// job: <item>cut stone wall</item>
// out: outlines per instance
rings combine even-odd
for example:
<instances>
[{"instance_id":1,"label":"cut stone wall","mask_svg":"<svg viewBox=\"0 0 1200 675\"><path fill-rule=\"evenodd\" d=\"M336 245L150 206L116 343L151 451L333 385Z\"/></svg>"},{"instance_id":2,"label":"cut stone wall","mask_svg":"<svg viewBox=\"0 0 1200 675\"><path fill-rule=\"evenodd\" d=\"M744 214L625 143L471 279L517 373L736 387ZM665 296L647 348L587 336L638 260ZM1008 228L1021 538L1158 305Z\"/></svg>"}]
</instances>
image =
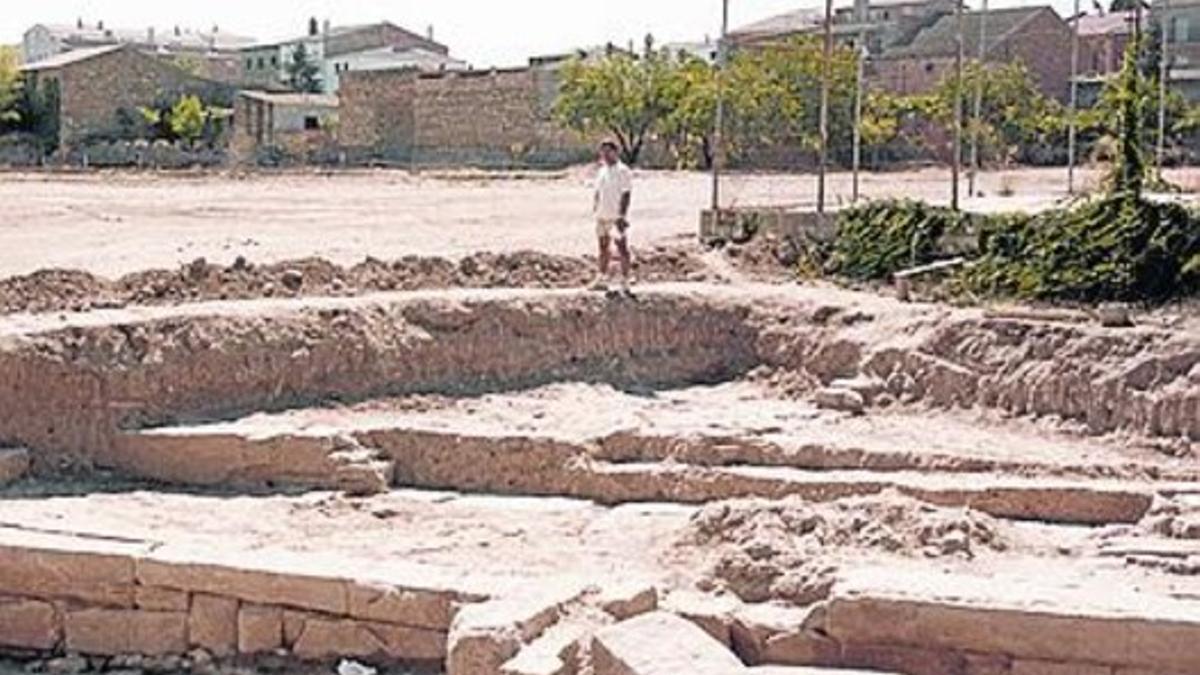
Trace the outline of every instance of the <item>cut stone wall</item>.
<instances>
[{"instance_id":1,"label":"cut stone wall","mask_svg":"<svg viewBox=\"0 0 1200 675\"><path fill-rule=\"evenodd\" d=\"M217 656L266 653L284 648L303 661L347 656L374 661L440 665L446 657L447 633L460 607L487 599L487 595L432 584L433 574L415 568L407 570L407 581L396 581L405 574L403 565L354 573L353 566L264 550L257 559L236 561L145 543L128 543L0 528L0 648L46 651L63 650L90 655L146 654L153 655L181 654L200 647Z\"/></svg>"},{"instance_id":2,"label":"cut stone wall","mask_svg":"<svg viewBox=\"0 0 1200 675\"><path fill-rule=\"evenodd\" d=\"M563 128L552 119L552 107L557 91L557 74L551 70L528 68L514 70L461 72L432 75L401 71L351 72L344 75L339 93L341 101L341 139L351 157L425 164L467 164L491 166L563 165L590 157L593 143L589 140Z\"/></svg>"}]
</instances>

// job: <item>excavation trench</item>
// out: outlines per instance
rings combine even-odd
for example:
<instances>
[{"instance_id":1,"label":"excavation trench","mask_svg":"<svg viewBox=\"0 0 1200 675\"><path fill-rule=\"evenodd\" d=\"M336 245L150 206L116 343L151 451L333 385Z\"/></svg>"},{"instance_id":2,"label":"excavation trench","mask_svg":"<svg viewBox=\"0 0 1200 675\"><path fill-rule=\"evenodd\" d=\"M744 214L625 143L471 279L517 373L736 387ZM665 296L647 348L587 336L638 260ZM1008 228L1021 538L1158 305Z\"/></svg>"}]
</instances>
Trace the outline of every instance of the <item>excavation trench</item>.
<instances>
[{"instance_id":1,"label":"excavation trench","mask_svg":"<svg viewBox=\"0 0 1200 675\"><path fill-rule=\"evenodd\" d=\"M1054 668L1088 665L1085 644L1063 638L1084 629L1108 642L1123 625L1164 649L1107 648L1100 666L1191 673L1195 659L1165 647L1199 634L1189 602L1149 583L1145 597L1171 600L1130 618L1067 593L1055 612L983 593L989 583L964 577L954 596L922 594L924 568L898 590L867 574L824 588L819 607L802 606L767 622L760 606L708 612L678 599L704 557L670 563L698 505L742 497L842 509L847 499L892 500L980 512L1055 539L1084 540L1088 526L1140 523L1157 499L1197 494L1193 449L1200 436L1200 344L1192 335L1007 319L821 289L680 284L648 287L633 301L568 290L417 291L346 298L261 299L0 318L0 447L28 448L40 477L55 479L64 466L108 468L169 483L227 489L219 494L157 492L8 502L0 533L0 644L47 652L178 654L198 645L223 653L251 655L282 649L307 660L342 657L443 666L453 675L583 673L582 644L595 645L600 658L623 659L626 621L651 614L659 602L703 629L749 665L871 667L886 672L951 675L986 656L1015 674L1017 661ZM659 636L664 655L686 630L659 616L629 630ZM863 410L832 409L815 394L831 390L859 397ZM1124 584L1126 571L1085 569L1080 576ZM1028 597L1075 584L1072 570ZM733 542L753 557L766 550L755 541ZM1141 446L1099 436L1117 430ZM1037 557L1014 576L1047 566ZM982 622L987 631L949 630ZM371 496L326 495L332 488Z\"/></svg>"}]
</instances>

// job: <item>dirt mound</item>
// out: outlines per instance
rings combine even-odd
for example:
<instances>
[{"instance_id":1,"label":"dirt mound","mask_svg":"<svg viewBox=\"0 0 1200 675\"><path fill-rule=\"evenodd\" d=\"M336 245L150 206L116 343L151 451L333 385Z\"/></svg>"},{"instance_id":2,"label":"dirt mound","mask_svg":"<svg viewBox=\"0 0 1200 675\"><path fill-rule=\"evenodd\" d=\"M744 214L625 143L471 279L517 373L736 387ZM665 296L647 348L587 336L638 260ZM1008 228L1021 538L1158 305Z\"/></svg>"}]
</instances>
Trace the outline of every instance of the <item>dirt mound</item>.
<instances>
[{"instance_id":1,"label":"dirt mound","mask_svg":"<svg viewBox=\"0 0 1200 675\"><path fill-rule=\"evenodd\" d=\"M258 266L240 257L230 266L212 265L201 257L175 270L149 270L110 280L79 271L51 270L0 280L0 313L71 311L138 305L169 304L190 301L314 295L353 295L371 291L408 290L461 287L472 288L503 287L560 288L584 286L595 274L594 258L551 255L532 251L509 253L478 253L457 261L438 257L407 256L390 262L371 258L351 267L343 267L317 257ZM639 255L634 264L636 277L644 282L711 279L714 275L691 247L656 247Z\"/></svg>"},{"instance_id":2,"label":"dirt mound","mask_svg":"<svg viewBox=\"0 0 1200 675\"><path fill-rule=\"evenodd\" d=\"M1139 525L1140 529L1148 534L1161 536L1173 539L1200 540L1200 503L1187 503L1177 500L1162 499L1156 503Z\"/></svg>"},{"instance_id":3,"label":"dirt mound","mask_svg":"<svg viewBox=\"0 0 1200 675\"><path fill-rule=\"evenodd\" d=\"M868 497L851 498L816 504L796 498L775 501L754 499L712 503L694 515L681 545L715 550L715 561L706 576L705 585L732 592L746 602L782 600L804 605L820 600L827 594L841 553L864 550L903 556L939 558L955 556L972 559L981 550L1002 551L1008 547L1003 526L987 515L966 509L941 508L891 492Z\"/></svg>"}]
</instances>

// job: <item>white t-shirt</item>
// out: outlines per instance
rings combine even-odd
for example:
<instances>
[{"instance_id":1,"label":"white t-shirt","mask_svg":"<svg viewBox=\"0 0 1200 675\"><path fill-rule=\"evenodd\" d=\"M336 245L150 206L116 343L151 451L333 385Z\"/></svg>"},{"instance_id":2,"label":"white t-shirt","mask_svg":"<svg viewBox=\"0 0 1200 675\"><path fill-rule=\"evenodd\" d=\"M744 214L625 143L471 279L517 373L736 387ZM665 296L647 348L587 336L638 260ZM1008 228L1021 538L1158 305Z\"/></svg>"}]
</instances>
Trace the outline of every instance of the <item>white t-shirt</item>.
<instances>
[{"instance_id":1,"label":"white t-shirt","mask_svg":"<svg viewBox=\"0 0 1200 675\"><path fill-rule=\"evenodd\" d=\"M597 175L595 187L597 197L595 214L598 220L616 220L622 217L621 208L622 195L631 192L632 186L632 172L624 163L618 162L613 165L602 165Z\"/></svg>"}]
</instances>

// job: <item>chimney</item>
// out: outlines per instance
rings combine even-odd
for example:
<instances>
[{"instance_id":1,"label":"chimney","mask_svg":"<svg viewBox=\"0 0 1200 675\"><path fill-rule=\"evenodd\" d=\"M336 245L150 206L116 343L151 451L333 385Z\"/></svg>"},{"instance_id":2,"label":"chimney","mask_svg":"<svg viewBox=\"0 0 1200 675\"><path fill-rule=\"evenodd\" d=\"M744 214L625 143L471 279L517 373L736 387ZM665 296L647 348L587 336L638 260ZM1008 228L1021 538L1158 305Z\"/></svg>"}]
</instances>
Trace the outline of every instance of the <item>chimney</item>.
<instances>
[{"instance_id":1,"label":"chimney","mask_svg":"<svg viewBox=\"0 0 1200 675\"><path fill-rule=\"evenodd\" d=\"M156 39L155 28L152 26L147 29L147 43L153 47L156 43Z\"/></svg>"},{"instance_id":2,"label":"chimney","mask_svg":"<svg viewBox=\"0 0 1200 675\"><path fill-rule=\"evenodd\" d=\"M426 37L428 41L433 42L435 39L435 35L434 26L431 24L427 26Z\"/></svg>"},{"instance_id":3,"label":"chimney","mask_svg":"<svg viewBox=\"0 0 1200 675\"><path fill-rule=\"evenodd\" d=\"M323 35L328 36L331 32L332 27L330 19L324 19L322 27Z\"/></svg>"},{"instance_id":4,"label":"chimney","mask_svg":"<svg viewBox=\"0 0 1200 675\"><path fill-rule=\"evenodd\" d=\"M180 27L177 25L175 26L174 27L174 35L177 37L181 36L181 31Z\"/></svg>"},{"instance_id":5,"label":"chimney","mask_svg":"<svg viewBox=\"0 0 1200 675\"><path fill-rule=\"evenodd\" d=\"M319 34L319 27L318 20L314 17L310 17L308 28L308 35L313 38Z\"/></svg>"},{"instance_id":6,"label":"chimney","mask_svg":"<svg viewBox=\"0 0 1200 675\"><path fill-rule=\"evenodd\" d=\"M78 18L77 19L76 28L79 29L83 29L84 25L83 19L80 17Z\"/></svg>"},{"instance_id":7,"label":"chimney","mask_svg":"<svg viewBox=\"0 0 1200 675\"><path fill-rule=\"evenodd\" d=\"M97 29L103 31L104 29L104 24L103 20L101 20L97 22Z\"/></svg>"}]
</instances>

